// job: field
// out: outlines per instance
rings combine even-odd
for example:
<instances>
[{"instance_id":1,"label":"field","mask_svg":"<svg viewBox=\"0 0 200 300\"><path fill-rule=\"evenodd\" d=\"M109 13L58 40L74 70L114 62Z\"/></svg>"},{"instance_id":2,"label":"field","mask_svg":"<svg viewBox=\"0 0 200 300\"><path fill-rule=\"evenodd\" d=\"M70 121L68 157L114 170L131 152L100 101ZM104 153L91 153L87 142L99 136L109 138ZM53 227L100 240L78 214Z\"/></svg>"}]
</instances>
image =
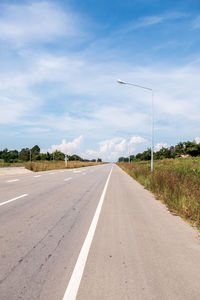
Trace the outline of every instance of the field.
<instances>
[{"instance_id":1,"label":"field","mask_svg":"<svg viewBox=\"0 0 200 300\"><path fill-rule=\"evenodd\" d=\"M90 162L72 161L68 161L67 166L67 168L64 161L41 161L39 162L29 162L25 163L25 167L30 170L35 172L42 171L60 169L71 168L75 168L91 166L102 164L101 162Z\"/></svg>"},{"instance_id":2,"label":"field","mask_svg":"<svg viewBox=\"0 0 200 300\"><path fill-rule=\"evenodd\" d=\"M9 163L5 162L2 160L0 160L0 168L13 167L22 167L26 164L22 163Z\"/></svg>"},{"instance_id":3,"label":"field","mask_svg":"<svg viewBox=\"0 0 200 300\"><path fill-rule=\"evenodd\" d=\"M166 204L170 211L182 217L187 220L193 225L200 229L200 159L198 158L194 159L167 159L155 161L153 174L151 171L149 162L122 163L118 163L119 166L130 175L139 182L147 189L154 193L158 199L162 201Z\"/></svg>"}]
</instances>

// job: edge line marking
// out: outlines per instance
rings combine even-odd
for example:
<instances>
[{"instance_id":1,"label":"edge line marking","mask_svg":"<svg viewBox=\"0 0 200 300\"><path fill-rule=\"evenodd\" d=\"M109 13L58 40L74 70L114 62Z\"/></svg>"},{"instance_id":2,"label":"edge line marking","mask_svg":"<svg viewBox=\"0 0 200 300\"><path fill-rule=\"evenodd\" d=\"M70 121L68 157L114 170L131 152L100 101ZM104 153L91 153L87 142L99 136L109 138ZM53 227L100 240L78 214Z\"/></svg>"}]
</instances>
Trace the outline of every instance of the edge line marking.
<instances>
[{"instance_id":1,"label":"edge line marking","mask_svg":"<svg viewBox=\"0 0 200 300\"><path fill-rule=\"evenodd\" d=\"M111 175L113 169L113 165L112 168L107 178L107 180L102 193L97 207L91 224L88 232L80 252L75 266L69 282L63 298L62 300L75 300L77 295L86 263L89 252L93 239L97 225L101 211L108 185Z\"/></svg>"}]
</instances>

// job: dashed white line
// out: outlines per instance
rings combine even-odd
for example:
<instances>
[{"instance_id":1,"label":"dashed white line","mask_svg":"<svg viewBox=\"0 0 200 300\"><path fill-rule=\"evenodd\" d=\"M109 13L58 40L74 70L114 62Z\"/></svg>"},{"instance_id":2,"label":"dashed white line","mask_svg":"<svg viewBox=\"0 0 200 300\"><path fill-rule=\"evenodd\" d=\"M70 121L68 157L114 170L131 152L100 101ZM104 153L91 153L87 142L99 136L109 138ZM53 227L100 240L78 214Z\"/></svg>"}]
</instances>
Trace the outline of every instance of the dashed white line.
<instances>
[{"instance_id":1,"label":"dashed white line","mask_svg":"<svg viewBox=\"0 0 200 300\"><path fill-rule=\"evenodd\" d=\"M0 206L2 206L6 204L14 201L24 197L28 196L28 194L24 194L20 196L14 198L1 203L0 202Z\"/></svg>"},{"instance_id":2,"label":"dashed white line","mask_svg":"<svg viewBox=\"0 0 200 300\"><path fill-rule=\"evenodd\" d=\"M36 176L32 176L35 178L41 177L43 175L34 175Z\"/></svg>"},{"instance_id":3,"label":"dashed white line","mask_svg":"<svg viewBox=\"0 0 200 300\"><path fill-rule=\"evenodd\" d=\"M112 168L109 174L103 191L98 205L94 216L87 235L79 255L74 269L71 277L64 295L63 300L75 300L79 287L82 277L87 259L90 248L94 235L98 221L103 203L110 178L112 172Z\"/></svg>"},{"instance_id":4,"label":"dashed white line","mask_svg":"<svg viewBox=\"0 0 200 300\"><path fill-rule=\"evenodd\" d=\"M77 170L72 171L75 173L81 173L83 171Z\"/></svg>"},{"instance_id":5,"label":"dashed white line","mask_svg":"<svg viewBox=\"0 0 200 300\"><path fill-rule=\"evenodd\" d=\"M71 177L64 179L64 181L68 181L72 179Z\"/></svg>"},{"instance_id":6,"label":"dashed white line","mask_svg":"<svg viewBox=\"0 0 200 300\"><path fill-rule=\"evenodd\" d=\"M18 179L14 179L6 181L10 183L11 182L16 182L20 180Z\"/></svg>"},{"instance_id":7,"label":"dashed white line","mask_svg":"<svg viewBox=\"0 0 200 300\"><path fill-rule=\"evenodd\" d=\"M51 175L56 174L54 173L48 173Z\"/></svg>"}]
</instances>

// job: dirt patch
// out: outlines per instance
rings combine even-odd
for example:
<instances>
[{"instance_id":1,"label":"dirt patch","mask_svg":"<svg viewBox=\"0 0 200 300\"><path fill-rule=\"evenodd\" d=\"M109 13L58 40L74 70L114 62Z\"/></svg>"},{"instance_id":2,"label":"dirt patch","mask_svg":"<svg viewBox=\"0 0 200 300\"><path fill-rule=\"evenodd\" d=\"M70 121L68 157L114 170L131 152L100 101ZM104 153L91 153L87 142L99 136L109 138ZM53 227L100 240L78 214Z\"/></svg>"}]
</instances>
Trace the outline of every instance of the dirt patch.
<instances>
[{"instance_id":1,"label":"dirt patch","mask_svg":"<svg viewBox=\"0 0 200 300\"><path fill-rule=\"evenodd\" d=\"M10 175L23 174L32 173L32 171L28 170L23 167L11 167L9 168L0 168L0 176Z\"/></svg>"}]
</instances>

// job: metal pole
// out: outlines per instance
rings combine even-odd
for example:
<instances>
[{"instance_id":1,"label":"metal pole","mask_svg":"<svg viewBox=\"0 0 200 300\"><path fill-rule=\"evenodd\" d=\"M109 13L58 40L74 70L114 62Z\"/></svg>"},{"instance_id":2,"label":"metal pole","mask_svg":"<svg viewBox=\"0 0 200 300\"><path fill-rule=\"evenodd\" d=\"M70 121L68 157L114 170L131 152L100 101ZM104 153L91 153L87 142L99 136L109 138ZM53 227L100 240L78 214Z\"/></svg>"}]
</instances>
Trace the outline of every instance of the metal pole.
<instances>
[{"instance_id":1,"label":"metal pole","mask_svg":"<svg viewBox=\"0 0 200 300\"><path fill-rule=\"evenodd\" d=\"M153 167L154 145L154 98L153 89L146 87L135 84L128 82L123 81L119 79L119 80L116 81L120 84L126 84L134 86L140 88L144 89L149 90L152 92L152 129L151 146L151 171L153 171Z\"/></svg>"},{"instance_id":2,"label":"metal pole","mask_svg":"<svg viewBox=\"0 0 200 300\"><path fill-rule=\"evenodd\" d=\"M153 158L154 154L154 98L153 89L152 92L152 138L151 153L151 171L153 171L153 160L154 156Z\"/></svg>"}]
</instances>

